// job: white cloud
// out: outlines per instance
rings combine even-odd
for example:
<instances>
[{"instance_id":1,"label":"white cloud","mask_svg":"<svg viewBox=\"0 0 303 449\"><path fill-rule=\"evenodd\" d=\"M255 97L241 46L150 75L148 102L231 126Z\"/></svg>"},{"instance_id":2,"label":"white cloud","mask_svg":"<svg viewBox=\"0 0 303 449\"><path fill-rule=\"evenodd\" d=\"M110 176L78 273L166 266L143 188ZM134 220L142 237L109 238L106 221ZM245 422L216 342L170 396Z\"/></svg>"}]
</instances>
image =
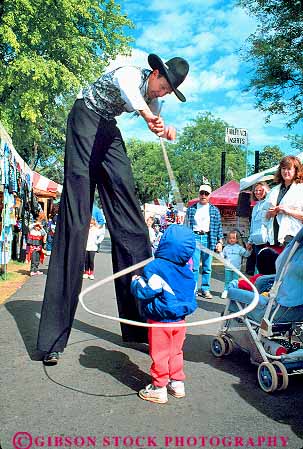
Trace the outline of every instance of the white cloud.
<instances>
[{"instance_id":1,"label":"white cloud","mask_svg":"<svg viewBox=\"0 0 303 449\"><path fill-rule=\"evenodd\" d=\"M215 5L218 3L218 0L187 0L185 4L183 0L177 0L173 1L169 0L153 0L149 2L147 7L149 10L160 11L174 11L178 10L182 12L186 6L186 10L190 10L196 8L200 11Z\"/></svg>"},{"instance_id":2,"label":"white cloud","mask_svg":"<svg viewBox=\"0 0 303 449\"><path fill-rule=\"evenodd\" d=\"M160 15L156 22L151 24L143 30L143 32L136 42L137 45L142 48L146 48L147 46L155 52L159 51L163 58L170 55L175 48L184 47L190 43L193 33L192 26L191 13L178 14L177 12L173 12L169 13L164 13Z\"/></svg>"},{"instance_id":3,"label":"white cloud","mask_svg":"<svg viewBox=\"0 0 303 449\"><path fill-rule=\"evenodd\" d=\"M199 33L198 33L193 37L192 42L192 46L195 50L195 52L197 56L202 53L203 54L211 53L219 44L220 42L220 38L216 35L213 33L209 31L203 31Z\"/></svg>"},{"instance_id":4,"label":"white cloud","mask_svg":"<svg viewBox=\"0 0 303 449\"><path fill-rule=\"evenodd\" d=\"M109 71L122 66L129 65L133 65L141 67L148 67L147 59L148 55L149 54L140 49L134 48L132 52L131 56L127 56L119 55L116 59L111 61L107 69L109 70Z\"/></svg>"},{"instance_id":5,"label":"white cloud","mask_svg":"<svg viewBox=\"0 0 303 449\"><path fill-rule=\"evenodd\" d=\"M212 70L213 70L226 76L235 75L237 74L239 69L240 63L238 56L234 54L230 54L225 56L218 59L212 66Z\"/></svg>"},{"instance_id":6,"label":"white cloud","mask_svg":"<svg viewBox=\"0 0 303 449\"><path fill-rule=\"evenodd\" d=\"M238 85L239 81L237 79L233 78L228 79L224 74L219 74L214 72L208 71L203 71L199 77L200 84L199 89L200 92L206 92L217 91L219 90L233 88Z\"/></svg>"},{"instance_id":7,"label":"white cloud","mask_svg":"<svg viewBox=\"0 0 303 449\"><path fill-rule=\"evenodd\" d=\"M219 117L231 125L237 128L244 128L248 130L249 147L260 149L267 145L281 145L281 143L286 143L285 132L281 126L281 117L273 118L272 123L267 125L265 122L265 114L262 112L253 108L252 104L248 103L246 105L240 101L240 104L236 104L233 106L219 106L213 110L214 115Z\"/></svg>"}]
</instances>

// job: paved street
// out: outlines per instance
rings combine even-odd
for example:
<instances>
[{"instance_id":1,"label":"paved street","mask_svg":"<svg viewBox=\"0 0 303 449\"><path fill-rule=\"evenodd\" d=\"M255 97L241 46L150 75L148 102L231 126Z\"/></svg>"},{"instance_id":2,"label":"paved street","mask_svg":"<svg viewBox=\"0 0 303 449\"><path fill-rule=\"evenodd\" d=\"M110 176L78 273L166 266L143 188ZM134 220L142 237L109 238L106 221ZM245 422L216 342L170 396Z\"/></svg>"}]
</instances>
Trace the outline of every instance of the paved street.
<instances>
[{"instance_id":1,"label":"paved street","mask_svg":"<svg viewBox=\"0 0 303 449\"><path fill-rule=\"evenodd\" d=\"M137 391L150 382L149 373L150 361L146 344L126 344L121 341L119 324L89 314L79 306L68 346L58 366L45 368L38 359L35 346L45 279L46 275L32 278L0 308L1 385L0 414L0 445L2 449L25 449L41 447L100 447L120 448L157 447L161 448L226 447L285 447L299 449L303 448L303 387L302 376L291 377L288 390L270 396L261 391L257 384L256 367L250 364L248 356L238 351L225 358L217 359L210 352L210 339L216 332L218 325L189 327L184 351L186 375L186 399L170 398L166 405L158 405L138 399ZM198 310L188 321L193 321L218 316L223 309L224 302L218 296L222 290L222 266L215 265L212 282L212 291L215 296L212 301L200 301ZM117 315L114 289L112 284L107 284L89 294L86 300L88 306L104 314ZM111 273L110 240L106 239L103 245L103 251L96 255L96 282ZM95 281L84 280L84 288ZM41 271L47 272L47 260Z\"/></svg>"}]
</instances>

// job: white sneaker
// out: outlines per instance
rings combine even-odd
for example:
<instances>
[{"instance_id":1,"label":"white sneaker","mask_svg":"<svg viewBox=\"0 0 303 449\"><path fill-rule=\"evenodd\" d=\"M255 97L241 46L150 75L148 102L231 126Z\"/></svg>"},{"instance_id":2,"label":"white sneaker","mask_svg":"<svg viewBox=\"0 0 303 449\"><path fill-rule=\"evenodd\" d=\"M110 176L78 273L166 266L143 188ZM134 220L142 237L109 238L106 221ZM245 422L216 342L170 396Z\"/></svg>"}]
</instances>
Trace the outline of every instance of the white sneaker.
<instances>
[{"instance_id":1,"label":"white sneaker","mask_svg":"<svg viewBox=\"0 0 303 449\"><path fill-rule=\"evenodd\" d=\"M167 392L167 388L165 387L157 387L151 384L149 384L143 389L139 391L139 397L143 399L151 402L160 403L165 403L168 401Z\"/></svg>"},{"instance_id":2,"label":"white sneaker","mask_svg":"<svg viewBox=\"0 0 303 449\"><path fill-rule=\"evenodd\" d=\"M168 384L167 389L168 393L175 397L176 398L180 398L185 397L185 391L184 382L182 381L171 380Z\"/></svg>"},{"instance_id":3,"label":"white sneaker","mask_svg":"<svg viewBox=\"0 0 303 449\"><path fill-rule=\"evenodd\" d=\"M88 279L88 273L84 273L83 275L83 279Z\"/></svg>"},{"instance_id":4,"label":"white sneaker","mask_svg":"<svg viewBox=\"0 0 303 449\"><path fill-rule=\"evenodd\" d=\"M88 277L90 280L94 280L95 278L94 274L92 273L88 275Z\"/></svg>"},{"instance_id":5,"label":"white sneaker","mask_svg":"<svg viewBox=\"0 0 303 449\"><path fill-rule=\"evenodd\" d=\"M227 290L224 290L221 295L222 300L223 299L226 299L228 294Z\"/></svg>"},{"instance_id":6,"label":"white sneaker","mask_svg":"<svg viewBox=\"0 0 303 449\"><path fill-rule=\"evenodd\" d=\"M206 298L207 299L212 299L213 297L211 293L209 292L211 291L202 291L201 293L202 297Z\"/></svg>"}]
</instances>

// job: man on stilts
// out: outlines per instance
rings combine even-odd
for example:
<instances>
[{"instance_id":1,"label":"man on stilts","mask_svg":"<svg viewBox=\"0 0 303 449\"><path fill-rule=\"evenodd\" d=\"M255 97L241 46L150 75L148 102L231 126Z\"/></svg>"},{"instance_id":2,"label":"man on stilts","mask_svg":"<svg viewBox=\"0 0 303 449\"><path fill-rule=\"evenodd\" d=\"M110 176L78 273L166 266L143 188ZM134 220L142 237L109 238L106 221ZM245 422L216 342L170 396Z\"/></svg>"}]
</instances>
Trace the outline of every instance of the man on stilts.
<instances>
[{"instance_id":1,"label":"man on stilts","mask_svg":"<svg viewBox=\"0 0 303 449\"><path fill-rule=\"evenodd\" d=\"M184 96L177 88L184 81L189 69L188 63L182 58L176 57L164 63L156 54L149 54L148 61L152 70L135 67L121 67L98 78L96 82L84 89L78 97L69 115L67 124L63 188L52 253L49 266L41 315L37 347L44 352L44 364L56 364L67 343L71 330L81 288L86 244L96 185L97 186L112 242L112 258L114 274L151 256L148 233L135 192L134 183L130 164L122 137L114 118L124 112L136 112L143 117L151 131L160 137L172 140L176 138L176 130L170 126L164 126L163 120L159 115L160 108L158 98L174 92L180 101L186 101ZM116 297L120 317L133 320L140 321L135 301L130 292L131 273L115 280ZM122 324L121 328L123 341L132 342L147 342L146 329Z\"/></svg>"}]
</instances>

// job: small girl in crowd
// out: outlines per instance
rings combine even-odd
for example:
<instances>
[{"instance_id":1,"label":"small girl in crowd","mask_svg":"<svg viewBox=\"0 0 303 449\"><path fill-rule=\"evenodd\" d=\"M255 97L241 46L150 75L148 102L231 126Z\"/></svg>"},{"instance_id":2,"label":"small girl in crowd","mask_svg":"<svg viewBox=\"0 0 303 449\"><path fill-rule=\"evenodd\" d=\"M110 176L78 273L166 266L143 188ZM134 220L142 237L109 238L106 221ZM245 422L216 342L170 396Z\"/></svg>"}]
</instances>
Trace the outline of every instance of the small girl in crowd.
<instances>
[{"instance_id":1,"label":"small girl in crowd","mask_svg":"<svg viewBox=\"0 0 303 449\"><path fill-rule=\"evenodd\" d=\"M239 234L237 230L233 230L227 233L227 244L224 248L222 252L222 256L236 268L241 271L242 257L249 257L251 253L251 250L247 250L239 244ZM227 297L227 291L229 283L234 280L238 280L239 277L237 273L225 266L224 270L225 276L225 281L224 290L222 293L221 298L224 299Z\"/></svg>"},{"instance_id":2,"label":"small girl in crowd","mask_svg":"<svg viewBox=\"0 0 303 449\"><path fill-rule=\"evenodd\" d=\"M156 251L159 245L161 238L163 234L161 231L160 225L154 222L152 226L152 227L154 231L154 240L152 244L153 253Z\"/></svg>"},{"instance_id":3,"label":"small girl in crowd","mask_svg":"<svg viewBox=\"0 0 303 449\"><path fill-rule=\"evenodd\" d=\"M85 265L83 277L85 279L89 278L90 280L94 280L94 264L95 254L98 250L98 246L104 238L104 234L105 230L103 227L101 228L96 225L96 220L93 218L91 218L90 225L87 242L85 257Z\"/></svg>"},{"instance_id":4,"label":"small girl in crowd","mask_svg":"<svg viewBox=\"0 0 303 449\"><path fill-rule=\"evenodd\" d=\"M27 262L31 262L30 272L30 276L42 275L43 273L39 269L39 262L43 263L44 259L44 252L43 248L45 241L46 237L46 233L43 228L40 222L35 222L33 226L30 229L27 238L27 253L26 258Z\"/></svg>"},{"instance_id":5,"label":"small girl in crowd","mask_svg":"<svg viewBox=\"0 0 303 449\"><path fill-rule=\"evenodd\" d=\"M148 229L149 235L151 246L152 246L155 239L155 232L153 227L154 221L153 217L151 216L150 216L146 218L146 224Z\"/></svg>"}]
</instances>

